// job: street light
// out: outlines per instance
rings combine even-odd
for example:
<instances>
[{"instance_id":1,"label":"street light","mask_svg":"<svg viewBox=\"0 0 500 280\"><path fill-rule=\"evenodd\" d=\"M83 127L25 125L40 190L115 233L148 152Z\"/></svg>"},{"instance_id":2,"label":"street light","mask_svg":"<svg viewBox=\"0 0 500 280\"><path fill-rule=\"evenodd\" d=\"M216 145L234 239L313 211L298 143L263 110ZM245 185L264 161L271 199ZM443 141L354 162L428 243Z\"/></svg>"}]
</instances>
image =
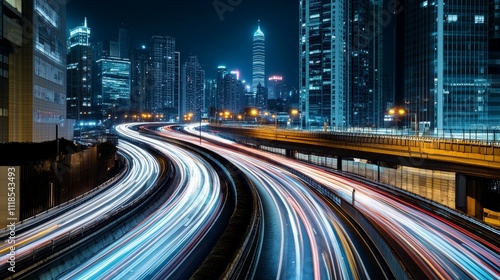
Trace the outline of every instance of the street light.
<instances>
[{"instance_id":1,"label":"street light","mask_svg":"<svg viewBox=\"0 0 500 280\"><path fill-rule=\"evenodd\" d=\"M251 109L249 113L250 113L251 116L256 116L258 113L259 112L255 109ZM243 121L246 121L246 117L247 111L245 110L243 117Z\"/></svg>"},{"instance_id":2,"label":"street light","mask_svg":"<svg viewBox=\"0 0 500 280\"><path fill-rule=\"evenodd\" d=\"M301 126L301 115L299 114L299 110L297 109L292 109L290 112L292 116L296 116L299 115L299 129ZM293 118L291 118L292 120L293 123Z\"/></svg>"},{"instance_id":3,"label":"street light","mask_svg":"<svg viewBox=\"0 0 500 280\"><path fill-rule=\"evenodd\" d=\"M403 116L407 114L411 114L414 116L415 122L415 136L418 137L418 129L419 131L418 124L417 114L416 112L410 113L407 109L403 108L390 108L388 112L390 114L388 115L397 116Z\"/></svg>"}]
</instances>

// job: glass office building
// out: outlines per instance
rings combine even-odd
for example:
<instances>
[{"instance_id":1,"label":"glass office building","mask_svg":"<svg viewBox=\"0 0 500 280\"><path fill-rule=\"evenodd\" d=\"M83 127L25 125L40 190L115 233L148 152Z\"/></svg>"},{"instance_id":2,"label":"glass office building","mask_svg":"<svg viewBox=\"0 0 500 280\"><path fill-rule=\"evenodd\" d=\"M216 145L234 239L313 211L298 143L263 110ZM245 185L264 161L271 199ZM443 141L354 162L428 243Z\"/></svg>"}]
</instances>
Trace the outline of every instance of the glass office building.
<instances>
[{"instance_id":1,"label":"glass office building","mask_svg":"<svg viewBox=\"0 0 500 280\"><path fill-rule=\"evenodd\" d=\"M108 58L104 58L97 61L97 89L96 89L98 101L98 106L104 110L105 110L111 107L127 110L130 108L130 95L131 91L130 84L130 64L129 60L110 57Z\"/></svg>"},{"instance_id":2,"label":"glass office building","mask_svg":"<svg viewBox=\"0 0 500 280\"><path fill-rule=\"evenodd\" d=\"M256 93L258 84L260 84L265 88L265 37L264 33L260 30L260 22L259 20L258 30L254 33L253 40L253 46L252 77L252 89L254 93Z\"/></svg>"},{"instance_id":3,"label":"glass office building","mask_svg":"<svg viewBox=\"0 0 500 280\"><path fill-rule=\"evenodd\" d=\"M206 110L204 104L205 84L204 86L205 78L205 72L198 60L197 56L189 56L184 64L182 68L182 103L180 115L193 114L194 116L193 120L201 120L202 115Z\"/></svg>"},{"instance_id":4,"label":"glass office building","mask_svg":"<svg viewBox=\"0 0 500 280\"><path fill-rule=\"evenodd\" d=\"M381 82L382 29L380 19L381 1L370 1L366 0L348 1L302 0L300 4L300 109L305 119L304 123L306 127L327 125L336 129L343 129L354 126L367 126L380 125L382 113Z\"/></svg>"},{"instance_id":5,"label":"glass office building","mask_svg":"<svg viewBox=\"0 0 500 280\"><path fill-rule=\"evenodd\" d=\"M446 1L442 0L426 1L408 1L404 10L404 88L406 106L412 112L417 113L419 122L427 122L435 132L440 133L451 130L476 129L484 129L495 125L494 118L498 123L498 82L496 88L493 86L498 79L498 61L492 60L494 54L498 52L499 44L493 44L495 31L495 9L500 3L490 0L478 0L472 1L458 0Z\"/></svg>"},{"instance_id":6,"label":"glass office building","mask_svg":"<svg viewBox=\"0 0 500 280\"><path fill-rule=\"evenodd\" d=\"M90 38L91 30L87 25L87 21L85 17L83 25L74 28L70 30L70 37L68 38L69 50L67 56L67 114L68 118L78 120L96 120L92 107L92 48L90 44Z\"/></svg>"}]
</instances>

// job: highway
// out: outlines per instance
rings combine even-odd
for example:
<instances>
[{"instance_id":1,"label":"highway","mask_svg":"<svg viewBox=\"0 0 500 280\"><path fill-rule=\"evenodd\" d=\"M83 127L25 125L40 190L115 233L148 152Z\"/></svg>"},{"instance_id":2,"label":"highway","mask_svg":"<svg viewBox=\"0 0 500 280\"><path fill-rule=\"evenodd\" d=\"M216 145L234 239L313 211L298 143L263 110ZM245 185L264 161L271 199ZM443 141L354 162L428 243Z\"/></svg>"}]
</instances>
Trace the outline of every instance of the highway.
<instances>
[{"instance_id":1,"label":"highway","mask_svg":"<svg viewBox=\"0 0 500 280\"><path fill-rule=\"evenodd\" d=\"M180 275L187 278L190 274L177 272L178 269L185 270L184 260L192 253L198 249L202 239L213 225L225 203L225 190L221 185L218 174L207 161L197 155L165 142L145 137L123 125L117 127L117 132L122 135L150 145L167 157L176 167L175 175L179 183L171 186L172 194L168 200L163 202L155 211L134 228L114 243L106 248L90 259L60 277L64 279L155 279L176 278Z\"/></svg>"},{"instance_id":2,"label":"highway","mask_svg":"<svg viewBox=\"0 0 500 280\"><path fill-rule=\"evenodd\" d=\"M230 160L251 179L256 187L264 208L264 237L260 255L254 279L365 279L375 276L379 278L392 278L386 271L385 267L378 259L377 255L359 235L354 226L349 224L345 217L339 217L331 209L331 205L313 192L298 178L278 167L273 166L266 162L247 155L229 150L203 140L202 146L216 152ZM197 138L176 132L168 127L161 129L161 135L194 143L199 143Z\"/></svg>"},{"instance_id":3,"label":"highway","mask_svg":"<svg viewBox=\"0 0 500 280\"><path fill-rule=\"evenodd\" d=\"M352 201L353 195L355 189L355 207L396 241L406 255L405 261L408 261L408 268L411 274L418 279L422 278L433 279L500 279L500 249L476 236L420 207L409 204L391 195L384 193L377 189L350 179L328 172L323 169L280 156L239 145L231 142L249 155L256 154L262 156L291 168L298 170L328 188L334 193L348 201ZM203 137L208 137L228 144L228 140L220 140L212 135L203 133ZM194 135L200 134L191 127L187 129ZM268 162L267 169L272 169ZM208 146L208 141L203 143ZM227 154L222 149L221 153Z\"/></svg>"},{"instance_id":4,"label":"highway","mask_svg":"<svg viewBox=\"0 0 500 280\"><path fill-rule=\"evenodd\" d=\"M16 262L29 257L35 252L45 247L52 246L54 240L60 240L73 234L77 234L84 227L89 226L107 218L109 214L132 202L140 196L148 191L158 177L159 169L159 165L156 159L145 150L132 145L121 140L118 146L121 153L132 158L133 162L122 180L117 183L110 186L84 203L75 207L71 207L48 221L37 224L37 218L30 220L29 223L35 225L26 230L22 230L24 225L20 224L16 227L15 243L10 245L7 239L0 246L0 254L1 272L7 271L7 261L9 257L8 253L11 245L15 245L15 256ZM44 218L42 213L38 218Z\"/></svg>"}]
</instances>

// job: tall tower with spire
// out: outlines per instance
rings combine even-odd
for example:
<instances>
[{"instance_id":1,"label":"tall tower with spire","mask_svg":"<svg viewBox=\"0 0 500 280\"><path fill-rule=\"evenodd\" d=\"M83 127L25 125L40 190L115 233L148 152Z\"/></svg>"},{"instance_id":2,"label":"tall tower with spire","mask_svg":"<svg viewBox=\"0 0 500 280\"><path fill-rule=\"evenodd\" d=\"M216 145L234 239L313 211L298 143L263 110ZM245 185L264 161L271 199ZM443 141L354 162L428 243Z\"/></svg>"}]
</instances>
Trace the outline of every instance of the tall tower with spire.
<instances>
[{"instance_id":1,"label":"tall tower with spire","mask_svg":"<svg viewBox=\"0 0 500 280\"><path fill-rule=\"evenodd\" d=\"M92 85L92 48L90 42L91 30L88 26L87 22L87 18L84 18L84 23L70 30L70 36L68 39L67 66L67 79L66 83L67 89L66 103L67 109L67 118L79 121L96 121L96 116L91 106L93 100L92 96L93 92Z\"/></svg>"},{"instance_id":2,"label":"tall tower with spire","mask_svg":"<svg viewBox=\"0 0 500 280\"><path fill-rule=\"evenodd\" d=\"M260 28L260 19L258 22L258 28L253 37L253 50L252 71L253 69L252 78L252 92L256 93L259 82L264 88L265 84L265 37L263 33Z\"/></svg>"}]
</instances>

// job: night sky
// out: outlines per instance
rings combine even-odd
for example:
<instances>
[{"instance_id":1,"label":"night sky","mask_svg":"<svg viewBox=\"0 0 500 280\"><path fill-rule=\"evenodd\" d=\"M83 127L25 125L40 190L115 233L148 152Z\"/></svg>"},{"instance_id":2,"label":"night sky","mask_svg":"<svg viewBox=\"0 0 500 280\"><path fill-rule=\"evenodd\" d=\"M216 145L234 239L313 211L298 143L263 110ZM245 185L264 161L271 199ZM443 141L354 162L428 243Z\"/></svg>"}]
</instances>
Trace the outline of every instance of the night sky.
<instances>
[{"instance_id":1,"label":"night sky","mask_svg":"<svg viewBox=\"0 0 500 280\"><path fill-rule=\"evenodd\" d=\"M252 43L253 34L257 29L258 19L261 19L261 29L266 37L266 76L275 75L282 75L289 87L298 85L299 23L299 1L281 0L218 0L164 1L143 0L137 1L124 0L120 1L98 0L69 0L67 6L67 30L83 23L83 18L87 17L88 25L91 29L93 41L105 41L117 36L118 29L122 24L130 29L131 48L136 48L143 44L148 45L151 37L156 34L176 37L176 49L181 52L181 62L184 62L188 55L197 55L206 72L207 78L215 78L217 65L226 65L229 70L240 69L243 80L251 81ZM233 10L224 12L222 21L213 5L216 1L226 4L230 2L240 4L233 7Z\"/></svg>"}]
</instances>

